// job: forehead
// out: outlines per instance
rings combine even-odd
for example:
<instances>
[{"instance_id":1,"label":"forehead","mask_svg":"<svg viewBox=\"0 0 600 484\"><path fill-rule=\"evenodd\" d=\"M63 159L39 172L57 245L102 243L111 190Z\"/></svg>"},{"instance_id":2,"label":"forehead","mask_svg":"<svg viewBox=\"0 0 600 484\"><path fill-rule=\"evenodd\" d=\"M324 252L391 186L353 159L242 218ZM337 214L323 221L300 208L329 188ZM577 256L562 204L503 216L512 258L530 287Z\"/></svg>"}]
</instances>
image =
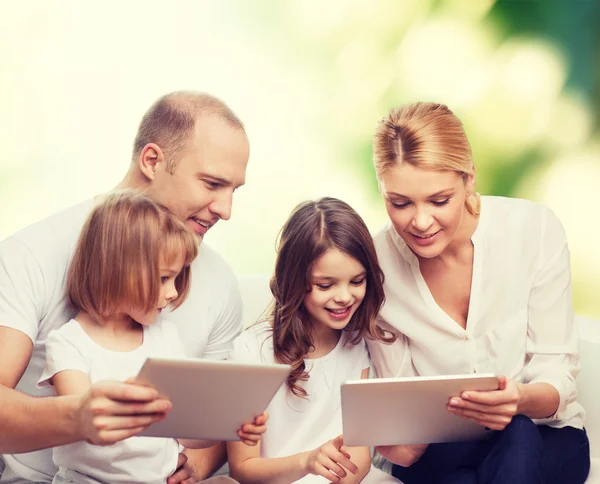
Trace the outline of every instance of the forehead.
<instances>
[{"instance_id":1,"label":"forehead","mask_svg":"<svg viewBox=\"0 0 600 484\"><path fill-rule=\"evenodd\" d=\"M245 183L245 174L249 156L249 143L244 130L231 126L224 120L215 116L202 116L196 120L195 129L181 151L181 158L178 165L184 171L210 175L232 181L236 186Z\"/></svg>"},{"instance_id":2,"label":"forehead","mask_svg":"<svg viewBox=\"0 0 600 484\"><path fill-rule=\"evenodd\" d=\"M365 270L362 264L355 258L343 252L336 248L330 248L316 260L312 270L312 277L328 277L338 279L352 278Z\"/></svg>"},{"instance_id":3,"label":"forehead","mask_svg":"<svg viewBox=\"0 0 600 484\"><path fill-rule=\"evenodd\" d=\"M445 190L460 187L462 180L462 176L457 172L448 170L444 171L438 171L416 167L408 163L403 163L387 170L380 178L381 189L383 193L402 195L411 198L427 197L432 194Z\"/></svg>"}]
</instances>

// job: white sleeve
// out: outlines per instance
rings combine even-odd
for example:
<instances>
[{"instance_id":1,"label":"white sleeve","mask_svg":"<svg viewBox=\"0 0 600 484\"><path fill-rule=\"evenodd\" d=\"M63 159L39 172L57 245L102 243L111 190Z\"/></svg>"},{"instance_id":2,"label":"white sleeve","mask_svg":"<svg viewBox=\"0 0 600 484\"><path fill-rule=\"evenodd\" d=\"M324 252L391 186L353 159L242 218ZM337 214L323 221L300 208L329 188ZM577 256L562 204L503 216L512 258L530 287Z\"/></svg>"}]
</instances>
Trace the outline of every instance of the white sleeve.
<instances>
[{"instance_id":1,"label":"white sleeve","mask_svg":"<svg viewBox=\"0 0 600 484\"><path fill-rule=\"evenodd\" d=\"M389 344L376 340L366 339L370 356L377 378L383 378L415 376L418 374L413 365L408 340L405 335L396 331L387 323L382 319L378 317L378 325L382 328L396 335L396 339L393 343Z\"/></svg>"},{"instance_id":2,"label":"white sleeve","mask_svg":"<svg viewBox=\"0 0 600 484\"><path fill-rule=\"evenodd\" d=\"M208 339L206 347L203 354L203 358L217 360L222 360L227 358L231 350L235 338L240 334L242 322L242 301L238 281L232 273L230 288L226 298L223 299L221 307Z\"/></svg>"},{"instance_id":3,"label":"white sleeve","mask_svg":"<svg viewBox=\"0 0 600 484\"><path fill-rule=\"evenodd\" d=\"M574 321L571 292L570 256L563 227L557 217L548 209L542 236L543 245L540 251L541 265L530 292L528 305L527 362L523 372L523 381L527 383L545 382L555 387L561 397L557 413L547 420L558 419L569 403L575 400L576 396L575 378L579 371L579 358L578 333Z\"/></svg>"},{"instance_id":4,"label":"white sleeve","mask_svg":"<svg viewBox=\"0 0 600 484\"><path fill-rule=\"evenodd\" d=\"M74 338L69 332L59 329L50 332L46 344L46 362L44 370L38 382L39 387L51 386L50 379L55 375L61 371L70 370L77 370L89 375L89 361L85 358L86 351L85 347Z\"/></svg>"},{"instance_id":5,"label":"white sleeve","mask_svg":"<svg viewBox=\"0 0 600 484\"><path fill-rule=\"evenodd\" d=\"M36 259L21 242L11 237L0 242L0 325L16 329L24 333L35 343L37 336L40 322L44 309L45 291L41 269Z\"/></svg>"},{"instance_id":6,"label":"white sleeve","mask_svg":"<svg viewBox=\"0 0 600 484\"><path fill-rule=\"evenodd\" d=\"M260 339L256 328L250 328L242 332L233 342L232 348L229 354L229 360L250 363L265 362L262 356L262 345L266 344L266 340L270 337L268 334L261 331L261 335L266 336Z\"/></svg>"}]
</instances>

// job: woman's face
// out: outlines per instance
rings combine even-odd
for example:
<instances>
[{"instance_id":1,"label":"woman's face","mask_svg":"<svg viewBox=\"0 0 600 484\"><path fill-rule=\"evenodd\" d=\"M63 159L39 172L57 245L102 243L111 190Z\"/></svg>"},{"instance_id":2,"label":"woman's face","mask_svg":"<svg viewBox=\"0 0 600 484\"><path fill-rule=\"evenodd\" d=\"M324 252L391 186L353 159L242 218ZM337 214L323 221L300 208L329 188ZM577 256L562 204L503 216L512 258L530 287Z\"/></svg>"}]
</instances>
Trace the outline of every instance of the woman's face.
<instances>
[{"instance_id":1,"label":"woman's face","mask_svg":"<svg viewBox=\"0 0 600 484\"><path fill-rule=\"evenodd\" d=\"M380 187L390 219L396 231L416 255L423 258L432 258L441 255L454 239L461 225L465 211L465 201L468 195L472 193L475 181L474 175L470 175L465 182L462 175L453 171L435 171L415 167L407 163L403 163L392 168L380 177Z\"/></svg>"}]
</instances>

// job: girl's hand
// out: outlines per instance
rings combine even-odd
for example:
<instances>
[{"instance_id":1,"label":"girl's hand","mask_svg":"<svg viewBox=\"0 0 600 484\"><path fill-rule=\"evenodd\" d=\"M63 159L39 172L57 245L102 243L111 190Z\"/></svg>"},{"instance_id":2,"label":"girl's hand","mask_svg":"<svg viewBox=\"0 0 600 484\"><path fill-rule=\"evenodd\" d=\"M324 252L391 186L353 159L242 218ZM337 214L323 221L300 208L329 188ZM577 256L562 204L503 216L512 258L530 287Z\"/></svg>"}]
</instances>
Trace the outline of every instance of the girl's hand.
<instances>
[{"instance_id":1,"label":"girl's hand","mask_svg":"<svg viewBox=\"0 0 600 484\"><path fill-rule=\"evenodd\" d=\"M250 446L255 446L260 440L262 435L266 430L266 423L269 417L266 411L254 418L253 423L244 423L237 433L243 443Z\"/></svg>"},{"instance_id":2,"label":"girl's hand","mask_svg":"<svg viewBox=\"0 0 600 484\"><path fill-rule=\"evenodd\" d=\"M521 396L521 392L517 383L503 376L498 376L499 386L498 390L488 391L466 391L459 397L454 397L450 399L447 410L456 415L471 420L481 425L493 430L503 430L517 413Z\"/></svg>"},{"instance_id":3,"label":"girl's hand","mask_svg":"<svg viewBox=\"0 0 600 484\"><path fill-rule=\"evenodd\" d=\"M347 470L354 474L358 473L358 468L350 459L350 455L343 444L343 436L341 435L308 453L304 467L310 474L322 476L331 482L340 482L342 478L347 477Z\"/></svg>"}]
</instances>

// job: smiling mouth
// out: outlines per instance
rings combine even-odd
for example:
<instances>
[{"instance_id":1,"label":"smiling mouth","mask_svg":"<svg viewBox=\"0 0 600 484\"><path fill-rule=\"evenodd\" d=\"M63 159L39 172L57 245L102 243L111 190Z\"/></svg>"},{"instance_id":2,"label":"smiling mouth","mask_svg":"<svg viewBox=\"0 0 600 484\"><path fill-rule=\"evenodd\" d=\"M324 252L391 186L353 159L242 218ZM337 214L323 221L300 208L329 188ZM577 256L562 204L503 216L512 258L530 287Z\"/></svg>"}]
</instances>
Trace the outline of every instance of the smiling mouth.
<instances>
[{"instance_id":1,"label":"smiling mouth","mask_svg":"<svg viewBox=\"0 0 600 484\"><path fill-rule=\"evenodd\" d=\"M202 226L208 229L213 225L213 224L201 220L195 217L191 217L192 220Z\"/></svg>"},{"instance_id":2,"label":"smiling mouth","mask_svg":"<svg viewBox=\"0 0 600 484\"><path fill-rule=\"evenodd\" d=\"M411 234L414 236L414 237L425 240L431 238L439 233L439 231L436 232L432 234L424 235Z\"/></svg>"}]
</instances>

